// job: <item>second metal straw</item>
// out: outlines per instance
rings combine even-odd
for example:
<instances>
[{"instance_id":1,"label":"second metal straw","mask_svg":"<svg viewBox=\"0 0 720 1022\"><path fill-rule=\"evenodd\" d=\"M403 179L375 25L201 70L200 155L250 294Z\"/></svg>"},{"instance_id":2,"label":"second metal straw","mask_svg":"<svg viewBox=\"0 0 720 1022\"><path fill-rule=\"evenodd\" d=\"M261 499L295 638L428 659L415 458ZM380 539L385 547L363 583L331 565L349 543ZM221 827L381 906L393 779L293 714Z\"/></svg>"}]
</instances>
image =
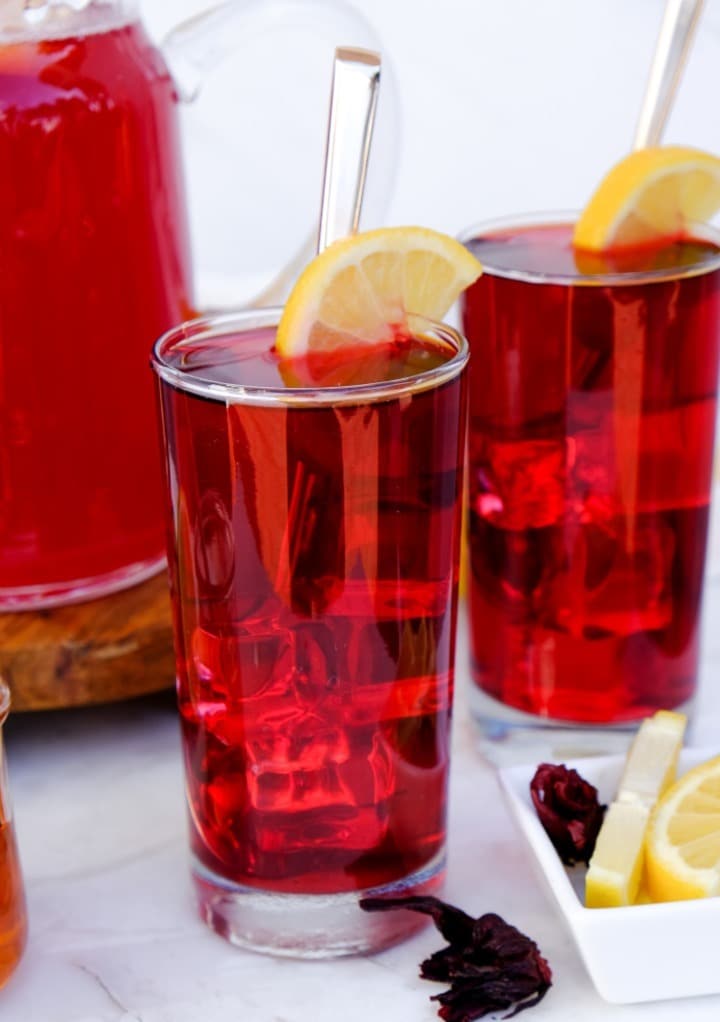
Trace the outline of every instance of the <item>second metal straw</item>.
<instances>
[{"instance_id":1,"label":"second metal straw","mask_svg":"<svg viewBox=\"0 0 720 1022\"><path fill-rule=\"evenodd\" d=\"M701 13L704 0L668 0L665 11L634 139L634 148L638 149L659 144L682 74Z\"/></svg>"}]
</instances>

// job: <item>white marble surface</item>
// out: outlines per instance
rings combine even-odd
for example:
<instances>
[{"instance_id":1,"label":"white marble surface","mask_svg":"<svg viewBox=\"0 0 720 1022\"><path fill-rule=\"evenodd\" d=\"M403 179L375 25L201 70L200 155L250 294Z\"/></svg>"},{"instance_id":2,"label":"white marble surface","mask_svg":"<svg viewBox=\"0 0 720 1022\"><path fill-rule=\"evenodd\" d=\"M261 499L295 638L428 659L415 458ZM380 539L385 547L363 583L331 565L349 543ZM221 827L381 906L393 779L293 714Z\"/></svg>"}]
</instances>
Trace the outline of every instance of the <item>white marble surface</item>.
<instances>
[{"instance_id":1,"label":"white marble surface","mask_svg":"<svg viewBox=\"0 0 720 1022\"><path fill-rule=\"evenodd\" d=\"M395 1022L430 1022L437 1017L429 996L443 988L417 978L418 962L442 942L432 928L403 945L373 957L307 963L273 959L236 950L206 929L194 914L186 860L186 839L178 733L172 697L117 707L13 719L8 734L11 781L29 902L31 942L19 969L0 995L0 1021L11 1022L304 1022L387 1020ZM461 695L467 679L465 644L461 636L458 703L455 722L450 814L447 898L475 914L495 910L533 937L552 963L555 985L527 1020L627 1022L718 1019L720 997L631 1006L609 1006L595 993L568 931L530 867L530 861L499 792L493 769L481 758ZM694 741L720 746L720 688L715 681L720 658L720 572L712 568L707 604L705 657Z\"/></svg>"}]
</instances>

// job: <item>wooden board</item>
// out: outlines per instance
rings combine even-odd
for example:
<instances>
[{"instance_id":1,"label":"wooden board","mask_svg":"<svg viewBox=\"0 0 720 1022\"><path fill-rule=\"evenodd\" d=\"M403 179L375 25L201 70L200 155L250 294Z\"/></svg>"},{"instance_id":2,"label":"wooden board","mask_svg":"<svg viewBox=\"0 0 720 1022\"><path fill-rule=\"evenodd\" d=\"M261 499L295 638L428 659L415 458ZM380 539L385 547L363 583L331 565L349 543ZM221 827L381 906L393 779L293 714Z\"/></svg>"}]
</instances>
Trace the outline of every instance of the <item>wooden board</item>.
<instances>
[{"instance_id":1,"label":"wooden board","mask_svg":"<svg viewBox=\"0 0 720 1022\"><path fill-rule=\"evenodd\" d=\"M98 600L35 612L0 614L0 671L12 691L12 710L43 710L121 700L165 689L174 684L174 659L167 575L163 572L140 585Z\"/></svg>"}]
</instances>

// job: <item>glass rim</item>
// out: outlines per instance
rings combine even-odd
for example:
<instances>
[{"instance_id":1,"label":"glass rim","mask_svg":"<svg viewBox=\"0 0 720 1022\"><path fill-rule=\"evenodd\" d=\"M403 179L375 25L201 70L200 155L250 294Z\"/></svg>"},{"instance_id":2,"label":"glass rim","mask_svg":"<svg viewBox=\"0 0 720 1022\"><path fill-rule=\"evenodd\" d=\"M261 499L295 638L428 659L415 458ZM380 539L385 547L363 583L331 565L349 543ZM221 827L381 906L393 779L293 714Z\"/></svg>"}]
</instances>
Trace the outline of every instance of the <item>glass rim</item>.
<instances>
[{"instance_id":1,"label":"glass rim","mask_svg":"<svg viewBox=\"0 0 720 1022\"><path fill-rule=\"evenodd\" d=\"M576 275L534 270L513 269L496 266L482 259L483 272L491 276L515 280L527 283L554 284L565 286L612 286L623 285L628 286L675 280L704 275L720 268L720 229L712 224L691 224L694 239L714 244L719 248L715 259L681 266L641 271L627 271L617 270ZM466 228L457 235L457 240L466 245L474 239L488 236L510 227L522 228L535 226L575 224L581 211L558 211L550 210L502 216L477 223Z\"/></svg>"},{"instance_id":2,"label":"glass rim","mask_svg":"<svg viewBox=\"0 0 720 1022\"><path fill-rule=\"evenodd\" d=\"M469 346L464 336L452 326L418 316L410 316L410 324L421 323L427 332L451 344L456 351L447 362L423 372L393 380L343 386L282 388L218 382L190 374L167 362L164 352L186 341L276 326L282 313L282 307L270 307L199 317L177 325L160 336L152 347L151 362L153 370L163 382L187 393L231 404L289 407L308 407L368 404L395 399L435 388L457 377L469 359Z\"/></svg>"},{"instance_id":3,"label":"glass rim","mask_svg":"<svg viewBox=\"0 0 720 1022\"><path fill-rule=\"evenodd\" d=\"M28 21L15 24L0 24L0 45L10 45L25 42L57 41L72 38L93 35L121 28L138 20L139 11L138 0L104 0L105 11L97 10L103 16L89 22L82 23L92 2L88 0L84 7L72 8L66 16L53 21L51 10L47 24L44 19L45 13L39 12L44 16L36 22Z\"/></svg>"}]
</instances>

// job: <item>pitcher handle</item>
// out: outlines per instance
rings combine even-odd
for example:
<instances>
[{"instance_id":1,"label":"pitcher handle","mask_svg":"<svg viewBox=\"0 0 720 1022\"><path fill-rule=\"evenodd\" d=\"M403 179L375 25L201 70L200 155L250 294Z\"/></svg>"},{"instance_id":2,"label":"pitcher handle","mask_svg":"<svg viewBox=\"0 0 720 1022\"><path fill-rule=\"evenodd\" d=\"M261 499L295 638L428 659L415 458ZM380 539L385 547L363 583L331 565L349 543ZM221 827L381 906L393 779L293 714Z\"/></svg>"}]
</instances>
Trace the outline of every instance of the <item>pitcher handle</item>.
<instances>
[{"instance_id":1,"label":"pitcher handle","mask_svg":"<svg viewBox=\"0 0 720 1022\"><path fill-rule=\"evenodd\" d=\"M191 17L172 28L160 44L182 100L189 103L196 98L205 79L217 65L233 56L238 46L238 40L273 31L275 27L331 25L336 45L352 45L382 51L379 38L365 18L353 9L335 0L227 0L219 5ZM387 68L387 56L383 53L383 66Z\"/></svg>"}]
</instances>

